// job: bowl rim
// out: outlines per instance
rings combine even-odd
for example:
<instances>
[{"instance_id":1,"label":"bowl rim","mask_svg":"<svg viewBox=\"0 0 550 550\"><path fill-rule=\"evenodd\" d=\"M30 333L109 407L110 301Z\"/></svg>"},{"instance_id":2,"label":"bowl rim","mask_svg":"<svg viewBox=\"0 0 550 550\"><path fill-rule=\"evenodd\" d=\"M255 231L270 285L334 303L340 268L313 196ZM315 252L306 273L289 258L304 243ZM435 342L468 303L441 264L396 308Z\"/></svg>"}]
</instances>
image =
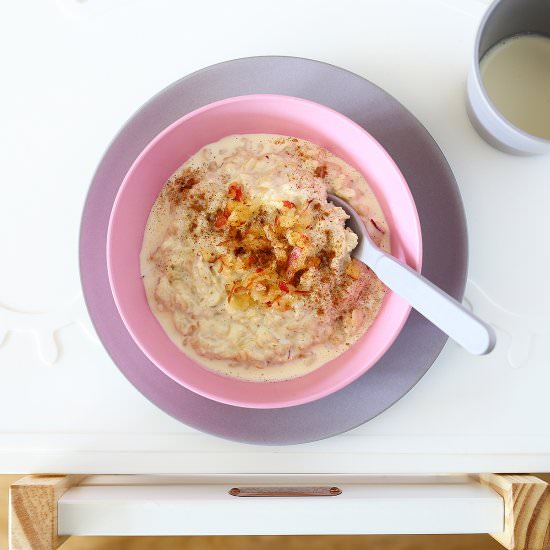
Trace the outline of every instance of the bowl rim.
<instances>
[{"instance_id":1,"label":"bowl rim","mask_svg":"<svg viewBox=\"0 0 550 550\"><path fill-rule=\"evenodd\" d=\"M422 267L423 251L422 232L419 217L414 198L406 180L398 166L386 149L364 128L340 112L318 102L294 96L282 94L263 94L259 93L234 96L206 104L180 117L163 129L144 146L126 173L116 195L109 218L106 245L107 268L110 287L116 307L129 334L141 350L155 366L176 382L202 396L226 404L246 408L263 409L284 408L309 403L327 396L347 386L375 365L391 346L399 335L412 309L410 305L404 303L399 319L391 331L391 335L375 354L370 355L367 366L355 369L345 376L341 376L331 385L302 397L282 399L278 397L267 403L265 399L260 402L245 398L241 400L223 396L188 381L162 364L134 332L132 320L126 315L125 308L121 305L112 273L112 242L113 220L119 207L124 190L150 150L175 128L190 119L224 105L245 101L268 100L286 101L306 104L326 112L358 130L372 143L385 158L401 181L401 186L406 195L414 217L414 227L407 229L413 233L416 246L415 254L411 261L417 265L416 269L420 272ZM260 384L279 385L292 380L287 380L268 382L250 381L227 377L234 383L256 386ZM188 360L216 376L223 378L223 375L211 371L182 351L174 343L174 348L186 356ZM390 289L384 298L382 305L373 322L373 326L379 317L384 305L392 291ZM297 378L305 378L319 369ZM354 348L364 335L349 348ZM149 307L150 314L158 320ZM365 333L372 329L372 324Z\"/></svg>"}]
</instances>

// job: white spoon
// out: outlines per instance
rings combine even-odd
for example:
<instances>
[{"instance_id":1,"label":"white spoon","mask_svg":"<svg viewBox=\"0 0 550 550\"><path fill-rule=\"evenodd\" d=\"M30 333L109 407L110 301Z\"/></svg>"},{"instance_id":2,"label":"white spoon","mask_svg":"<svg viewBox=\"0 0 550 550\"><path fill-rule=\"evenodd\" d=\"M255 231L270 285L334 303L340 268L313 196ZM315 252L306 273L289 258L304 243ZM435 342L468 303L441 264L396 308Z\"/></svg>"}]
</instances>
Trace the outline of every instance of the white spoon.
<instances>
[{"instance_id":1,"label":"white spoon","mask_svg":"<svg viewBox=\"0 0 550 550\"><path fill-rule=\"evenodd\" d=\"M360 238L357 246L351 254L369 267L386 286L399 295L424 316L468 351L478 355L487 354L494 348L496 341L495 332L490 326L474 315L460 303L408 266L383 251L372 241L360 216L346 201L329 194L328 198L334 205L342 208L350 217L346 224Z\"/></svg>"}]
</instances>

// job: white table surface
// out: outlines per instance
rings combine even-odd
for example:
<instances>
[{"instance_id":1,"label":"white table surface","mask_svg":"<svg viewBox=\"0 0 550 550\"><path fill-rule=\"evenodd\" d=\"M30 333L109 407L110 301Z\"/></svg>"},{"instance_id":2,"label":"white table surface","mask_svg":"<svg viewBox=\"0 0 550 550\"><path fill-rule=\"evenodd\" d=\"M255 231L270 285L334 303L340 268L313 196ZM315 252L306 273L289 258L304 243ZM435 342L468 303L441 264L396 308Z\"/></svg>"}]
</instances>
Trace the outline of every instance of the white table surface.
<instances>
[{"instance_id":1,"label":"white table surface","mask_svg":"<svg viewBox=\"0 0 550 550\"><path fill-rule=\"evenodd\" d=\"M548 397L550 385L550 293L544 283L550 264L550 157L519 158L503 154L486 145L469 125L464 104L465 83L476 26L487 4L482 0L279 1L275 3L156 0L21 0L0 5L0 50L2 54L0 121L2 181L0 195L0 343L0 406L0 472L167 473L359 473L505 471L550 471L550 431ZM432 133L447 157L459 183L467 213L470 243L470 267L467 298L477 312L496 325L500 342L492 355L475 359L450 342L423 380L392 408L370 422L346 434L317 443L288 447L266 448L229 442L194 431L157 409L124 379L98 342L83 307L78 272L78 230L82 206L92 174L106 146L125 120L155 92L189 72L222 60L261 54L294 55L328 61L367 77L402 101Z\"/></svg>"}]
</instances>

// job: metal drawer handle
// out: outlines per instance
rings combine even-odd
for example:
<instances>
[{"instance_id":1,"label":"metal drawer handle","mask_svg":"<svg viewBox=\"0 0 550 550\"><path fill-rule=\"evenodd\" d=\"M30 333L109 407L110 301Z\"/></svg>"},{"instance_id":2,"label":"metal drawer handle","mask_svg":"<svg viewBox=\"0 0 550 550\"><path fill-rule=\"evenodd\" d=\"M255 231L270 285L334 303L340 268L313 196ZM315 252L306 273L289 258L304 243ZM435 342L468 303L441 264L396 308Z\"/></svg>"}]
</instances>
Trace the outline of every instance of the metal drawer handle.
<instances>
[{"instance_id":1,"label":"metal drawer handle","mask_svg":"<svg viewBox=\"0 0 550 550\"><path fill-rule=\"evenodd\" d=\"M330 487L326 486L324 487L246 487L240 488L236 487L229 490L228 492L231 496L242 497L303 497L326 496L336 496L341 494L342 490L337 487Z\"/></svg>"}]
</instances>

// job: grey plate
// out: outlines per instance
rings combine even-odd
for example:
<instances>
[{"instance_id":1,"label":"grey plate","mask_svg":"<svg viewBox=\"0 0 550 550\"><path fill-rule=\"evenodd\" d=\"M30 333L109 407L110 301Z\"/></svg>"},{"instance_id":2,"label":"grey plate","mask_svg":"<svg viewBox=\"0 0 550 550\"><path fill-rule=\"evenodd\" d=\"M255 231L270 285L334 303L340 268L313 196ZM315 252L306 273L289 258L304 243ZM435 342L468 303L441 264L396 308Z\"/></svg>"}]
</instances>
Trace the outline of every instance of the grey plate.
<instances>
[{"instance_id":1,"label":"grey plate","mask_svg":"<svg viewBox=\"0 0 550 550\"><path fill-rule=\"evenodd\" d=\"M412 312L399 337L379 362L355 382L336 393L312 403L283 409L257 410L221 404L198 395L174 382L151 363L138 348L126 330L114 303L109 286L106 263L106 234L113 201L125 174L137 156L152 138L171 123L185 114L210 102L233 96L257 93L287 94L317 101L343 113L365 128L387 149L401 169L414 195L422 227L424 257L423 274L459 300L463 296L467 268L467 240L463 207L455 179L441 151L423 126L395 99L367 80L345 70L313 60L285 57L255 57L230 61L202 69L172 84L147 102L127 123L109 146L94 176L83 212L80 240L80 261L82 284L91 318L105 347L121 371L143 395L173 417L199 430L237 441L268 445L294 444L317 440L347 431L371 419L393 404L412 388L428 370L443 347L447 337L417 313Z\"/></svg>"}]
</instances>

